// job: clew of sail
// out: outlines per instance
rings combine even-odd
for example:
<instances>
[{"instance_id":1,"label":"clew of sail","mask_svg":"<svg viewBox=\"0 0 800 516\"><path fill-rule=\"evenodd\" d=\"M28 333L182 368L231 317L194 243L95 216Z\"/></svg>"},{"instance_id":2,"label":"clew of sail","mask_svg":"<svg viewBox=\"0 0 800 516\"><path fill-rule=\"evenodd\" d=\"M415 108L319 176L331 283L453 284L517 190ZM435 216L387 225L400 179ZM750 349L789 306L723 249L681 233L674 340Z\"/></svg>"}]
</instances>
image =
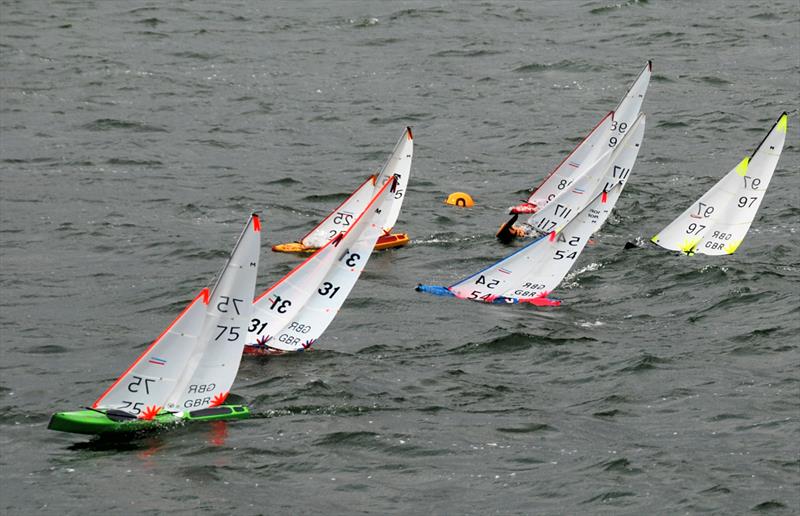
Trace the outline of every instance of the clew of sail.
<instances>
[{"instance_id":1,"label":"clew of sail","mask_svg":"<svg viewBox=\"0 0 800 516\"><path fill-rule=\"evenodd\" d=\"M776 167L785 142L787 127L787 114L783 112L751 157L746 157L692 205L650 240L666 249L680 251L688 255L698 253L710 255L723 255L735 252L744 239L754 219Z\"/></svg>"},{"instance_id":2,"label":"clew of sail","mask_svg":"<svg viewBox=\"0 0 800 516\"><path fill-rule=\"evenodd\" d=\"M526 302L534 304L558 304L547 300L547 296L564 278L576 261L592 234L602 227L621 191L621 184L616 184L608 191L599 194L570 222L560 230L541 237L500 261L448 287L449 291L458 298L495 303L502 302L513 303ZM421 286L418 290L442 294L431 287Z\"/></svg>"},{"instance_id":3,"label":"clew of sail","mask_svg":"<svg viewBox=\"0 0 800 516\"><path fill-rule=\"evenodd\" d=\"M120 410L142 419L153 419L161 410L173 411L192 410L220 404L226 397L238 369L244 338L243 328L249 318L255 285L260 242L260 221L254 214L248 222L214 288L204 289L175 320L140 356L91 406L95 409L113 409Z\"/></svg>"}]
</instances>

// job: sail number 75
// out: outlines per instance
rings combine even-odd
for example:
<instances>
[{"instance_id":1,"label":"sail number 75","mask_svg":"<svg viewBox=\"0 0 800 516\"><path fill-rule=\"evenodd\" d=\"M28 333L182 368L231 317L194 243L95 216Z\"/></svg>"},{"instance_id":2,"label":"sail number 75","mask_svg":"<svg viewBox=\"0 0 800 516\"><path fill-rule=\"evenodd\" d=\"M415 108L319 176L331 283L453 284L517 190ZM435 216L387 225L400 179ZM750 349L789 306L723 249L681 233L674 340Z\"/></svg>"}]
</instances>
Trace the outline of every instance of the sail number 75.
<instances>
[{"instance_id":1,"label":"sail number 75","mask_svg":"<svg viewBox=\"0 0 800 516\"><path fill-rule=\"evenodd\" d=\"M154 379L146 378L146 379L140 376L133 375L132 377L135 381L129 383L127 387L128 391L136 393L140 391L140 387L144 386L145 394L149 394L149 384L156 381Z\"/></svg>"}]
</instances>

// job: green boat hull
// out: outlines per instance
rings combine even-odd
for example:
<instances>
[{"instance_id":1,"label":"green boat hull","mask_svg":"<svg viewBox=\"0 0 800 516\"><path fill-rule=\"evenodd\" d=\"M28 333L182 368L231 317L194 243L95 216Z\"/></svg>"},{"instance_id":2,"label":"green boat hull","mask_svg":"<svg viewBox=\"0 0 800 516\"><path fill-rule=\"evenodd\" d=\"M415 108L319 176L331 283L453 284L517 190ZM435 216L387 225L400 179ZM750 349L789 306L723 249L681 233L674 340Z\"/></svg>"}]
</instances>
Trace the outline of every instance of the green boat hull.
<instances>
[{"instance_id":1,"label":"green boat hull","mask_svg":"<svg viewBox=\"0 0 800 516\"><path fill-rule=\"evenodd\" d=\"M89 409L85 410L68 412L60 412L53 415L48 425L48 429L65 432L93 435L122 434L159 430L169 427L189 422L245 419L251 416L248 408L240 405L223 405L217 407L207 408L185 413L180 416L166 412L160 413L150 420L139 419L125 414L120 411L113 411Z\"/></svg>"}]
</instances>

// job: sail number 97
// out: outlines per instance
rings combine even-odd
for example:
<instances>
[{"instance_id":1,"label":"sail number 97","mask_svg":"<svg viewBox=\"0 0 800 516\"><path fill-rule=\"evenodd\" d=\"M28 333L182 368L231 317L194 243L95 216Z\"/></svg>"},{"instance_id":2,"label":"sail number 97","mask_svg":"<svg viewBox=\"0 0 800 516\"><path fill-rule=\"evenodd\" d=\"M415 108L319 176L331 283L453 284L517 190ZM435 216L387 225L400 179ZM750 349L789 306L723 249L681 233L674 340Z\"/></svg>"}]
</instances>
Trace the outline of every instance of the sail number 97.
<instances>
[{"instance_id":1,"label":"sail number 97","mask_svg":"<svg viewBox=\"0 0 800 516\"><path fill-rule=\"evenodd\" d=\"M690 223L687 228L686 233L688 234L692 234L696 235L700 234L701 231L706 228L706 227L707 226L694 223Z\"/></svg>"},{"instance_id":2,"label":"sail number 97","mask_svg":"<svg viewBox=\"0 0 800 516\"><path fill-rule=\"evenodd\" d=\"M707 218L711 216L714 211L714 207L705 204L701 201L698 205L698 211L695 217L699 217L701 216Z\"/></svg>"},{"instance_id":3,"label":"sail number 97","mask_svg":"<svg viewBox=\"0 0 800 516\"><path fill-rule=\"evenodd\" d=\"M749 176L743 176L745 190L746 188L747 190L748 186L754 190L758 189L761 183L761 179L759 178L752 178ZM750 185L748 185L748 180L750 180Z\"/></svg>"},{"instance_id":4,"label":"sail number 97","mask_svg":"<svg viewBox=\"0 0 800 516\"><path fill-rule=\"evenodd\" d=\"M755 202L758 198L756 197L751 197L743 196L738 199L738 207L743 208L748 207L752 207Z\"/></svg>"}]
</instances>

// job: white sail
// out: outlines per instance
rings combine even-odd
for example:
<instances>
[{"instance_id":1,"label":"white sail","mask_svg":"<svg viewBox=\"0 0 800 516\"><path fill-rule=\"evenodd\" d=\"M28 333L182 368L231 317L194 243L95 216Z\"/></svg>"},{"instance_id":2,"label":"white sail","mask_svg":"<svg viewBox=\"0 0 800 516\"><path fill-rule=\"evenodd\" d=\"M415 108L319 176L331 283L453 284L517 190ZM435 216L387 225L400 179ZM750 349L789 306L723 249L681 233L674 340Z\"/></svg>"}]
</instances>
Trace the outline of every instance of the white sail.
<instances>
[{"instance_id":1,"label":"white sail","mask_svg":"<svg viewBox=\"0 0 800 516\"><path fill-rule=\"evenodd\" d=\"M557 231L579 214L582 210L594 197L612 157L612 150L608 150L593 163L583 165L583 172L571 182L569 187L558 195L553 201L549 203L542 209L531 215L526 222L529 228L541 234Z\"/></svg>"},{"instance_id":2,"label":"white sail","mask_svg":"<svg viewBox=\"0 0 800 516\"><path fill-rule=\"evenodd\" d=\"M362 211L374 194L375 177L371 176L354 191L354 192L311 231L299 241L308 248L320 248L338 234L347 230L353 222Z\"/></svg>"},{"instance_id":3,"label":"white sail","mask_svg":"<svg viewBox=\"0 0 800 516\"><path fill-rule=\"evenodd\" d=\"M598 159L608 148L608 139L614 119L614 112L609 112L588 135L545 179L529 196L528 202L536 205L539 211L569 188L576 179L582 176L590 166L596 163Z\"/></svg>"},{"instance_id":4,"label":"white sail","mask_svg":"<svg viewBox=\"0 0 800 516\"><path fill-rule=\"evenodd\" d=\"M607 114L589 134L576 147L545 179L533 192L529 197L528 202L535 205L540 209L549 203L571 184L580 173L582 163L596 161L597 157L609 148L614 148L631 127L639 114L649 83L652 73L652 62L649 60L615 110Z\"/></svg>"},{"instance_id":5,"label":"white sail","mask_svg":"<svg viewBox=\"0 0 800 516\"><path fill-rule=\"evenodd\" d=\"M390 215L394 204L401 201L394 196L393 182L386 182L364 211L344 235L333 240L330 244L313 256L315 270L324 271L324 277L312 279L307 276L297 278L296 296L302 294L305 300L301 303L292 298L286 298L294 307L296 302L299 309L292 312L291 316L280 320L281 326L276 326L270 321L267 327L279 328L268 335L249 334L248 343L265 345L283 351L296 351L308 348L319 338L334 318L355 284L367 262L378 238L382 233L386 217ZM258 318L273 302L263 303L257 314Z\"/></svg>"},{"instance_id":6,"label":"white sail","mask_svg":"<svg viewBox=\"0 0 800 516\"><path fill-rule=\"evenodd\" d=\"M582 174L553 200L542 209L531 215L526 222L528 227L539 233L557 231L575 217L585 206L590 201L603 191L607 191L616 184L620 184L620 191L627 182L636 160L643 139L645 126L645 115L641 113L618 143L612 149L608 149L596 162L580 168L585 168Z\"/></svg>"},{"instance_id":7,"label":"white sail","mask_svg":"<svg viewBox=\"0 0 800 516\"><path fill-rule=\"evenodd\" d=\"M182 379L166 408L173 410L191 410L220 405L225 401L238 371L247 333L247 328L251 317L260 249L260 221L254 214L247 225L210 294L203 329L198 340L198 352L192 356Z\"/></svg>"},{"instance_id":8,"label":"white sail","mask_svg":"<svg viewBox=\"0 0 800 516\"><path fill-rule=\"evenodd\" d=\"M745 158L710 189L697 201L650 240L664 248L683 252L689 255L696 253L715 255L731 254L737 250L746 235L764 196L780 156L785 140L787 128L787 116L784 112L750 158Z\"/></svg>"},{"instance_id":9,"label":"white sail","mask_svg":"<svg viewBox=\"0 0 800 516\"><path fill-rule=\"evenodd\" d=\"M634 166L639 153L644 136L646 120L645 114L641 113L635 120L617 145L609 162L605 170L605 177L602 178L594 194L598 194L602 191L607 191L616 184L621 184L620 190L622 190L627 183Z\"/></svg>"},{"instance_id":10,"label":"white sail","mask_svg":"<svg viewBox=\"0 0 800 516\"><path fill-rule=\"evenodd\" d=\"M514 300L537 298L547 296L564 278L576 261L592 234L602 226L609 214L621 191L621 185L616 185L607 192L603 192L595 197L578 215L561 230L541 237L511 255L479 272L449 287L449 291L457 297L479 301L492 302L499 298Z\"/></svg>"},{"instance_id":11,"label":"white sail","mask_svg":"<svg viewBox=\"0 0 800 516\"><path fill-rule=\"evenodd\" d=\"M410 170L413 153L413 138L410 128L406 128L389 157L382 166L378 176L372 176L366 181L312 230L299 241L307 248L320 248L337 235L347 230L380 188L392 177L396 177L398 182L394 195L399 202L395 203L387 217L383 227L385 233L389 234L399 216L410 175Z\"/></svg>"},{"instance_id":12,"label":"white sail","mask_svg":"<svg viewBox=\"0 0 800 516\"><path fill-rule=\"evenodd\" d=\"M282 278L254 300L252 317L248 329L247 343L253 345L263 345L272 340L276 333L295 317L313 294L315 286L321 284L323 279L327 274L338 252L338 248L333 243L336 239L329 242Z\"/></svg>"},{"instance_id":13,"label":"white sail","mask_svg":"<svg viewBox=\"0 0 800 516\"><path fill-rule=\"evenodd\" d=\"M92 408L120 409L145 419L151 419L163 408L173 411L201 408L221 404L226 397L238 369L244 338L243 328L250 315L255 284L260 241L260 225L257 217L253 216L248 223L214 289L204 289L175 320L115 382L93 403Z\"/></svg>"},{"instance_id":14,"label":"white sail","mask_svg":"<svg viewBox=\"0 0 800 516\"><path fill-rule=\"evenodd\" d=\"M183 372L191 354L197 349L197 339L202 328L209 294L208 289L204 289L184 310L173 322L119 378L92 404L92 408L120 409L138 416L144 413L157 413L159 409L165 406L170 395L175 389L179 378Z\"/></svg>"},{"instance_id":15,"label":"white sail","mask_svg":"<svg viewBox=\"0 0 800 516\"><path fill-rule=\"evenodd\" d=\"M614 122L611 128L611 133L608 137L608 144L614 146L626 133L630 129L640 113L644 98L647 91L652 73L652 62L648 61L646 65L627 92L625 97L621 101L614 111Z\"/></svg>"},{"instance_id":16,"label":"white sail","mask_svg":"<svg viewBox=\"0 0 800 516\"><path fill-rule=\"evenodd\" d=\"M392 177L397 177L397 184L393 195L397 202L393 203L382 226L385 233L390 233L398 218L402 207L402 203L405 196L410 175L411 164L413 155L413 136L410 127L407 127L395 146L392 153L383 166L376 180L375 193Z\"/></svg>"}]
</instances>

